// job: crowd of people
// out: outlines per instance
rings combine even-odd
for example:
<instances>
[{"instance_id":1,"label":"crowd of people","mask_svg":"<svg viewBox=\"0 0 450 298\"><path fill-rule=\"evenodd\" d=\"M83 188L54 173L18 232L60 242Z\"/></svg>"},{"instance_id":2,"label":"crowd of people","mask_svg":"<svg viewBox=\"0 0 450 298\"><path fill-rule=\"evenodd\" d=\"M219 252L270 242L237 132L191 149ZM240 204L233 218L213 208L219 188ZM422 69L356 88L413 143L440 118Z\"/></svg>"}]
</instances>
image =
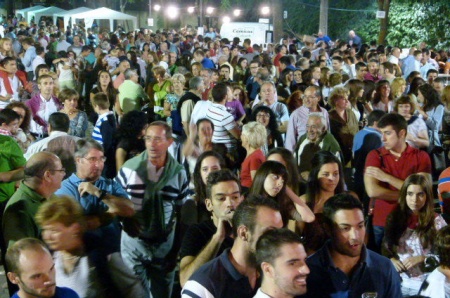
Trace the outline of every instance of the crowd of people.
<instances>
[{"instance_id":1,"label":"crowd of people","mask_svg":"<svg viewBox=\"0 0 450 298\"><path fill-rule=\"evenodd\" d=\"M410 48L403 59L399 47L364 43L353 30L347 40L333 41L320 31L315 41L284 38L277 44L258 45L246 40L221 38L213 29L202 36L189 29L151 32L147 29L109 32L76 25L63 31L44 24L30 26L10 24L0 42L0 219L2 223L0 246L12 297L205 297L410 297L418 294L427 297L450 297L450 229L445 225L450 211L450 169L446 170L450 140L450 87L440 74L449 74L450 62L446 52L427 47L424 42Z\"/></svg>"}]
</instances>

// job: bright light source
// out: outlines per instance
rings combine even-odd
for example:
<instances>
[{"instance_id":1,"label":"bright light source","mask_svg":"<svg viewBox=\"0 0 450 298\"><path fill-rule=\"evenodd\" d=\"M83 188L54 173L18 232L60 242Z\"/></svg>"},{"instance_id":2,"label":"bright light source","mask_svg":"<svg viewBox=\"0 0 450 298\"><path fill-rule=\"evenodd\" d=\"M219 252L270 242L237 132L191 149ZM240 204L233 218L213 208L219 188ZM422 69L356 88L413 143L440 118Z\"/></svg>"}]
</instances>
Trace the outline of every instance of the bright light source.
<instances>
[{"instance_id":1,"label":"bright light source","mask_svg":"<svg viewBox=\"0 0 450 298\"><path fill-rule=\"evenodd\" d=\"M235 17L239 17L241 13L241 10L237 9L236 8L233 12L233 14Z\"/></svg>"},{"instance_id":2,"label":"bright light source","mask_svg":"<svg viewBox=\"0 0 450 298\"><path fill-rule=\"evenodd\" d=\"M160 11L161 10L161 6L157 4L154 6L154 10L156 11Z\"/></svg>"},{"instance_id":3,"label":"bright light source","mask_svg":"<svg viewBox=\"0 0 450 298\"><path fill-rule=\"evenodd\" d=\"M264 15L268 15L270 12L270 7L266 6L265 6L261 8L261 13Z\"/></svg>"},{"instance_id":4,"label":"bright light source","mask_svg":"<svg viewBox=\"0 0 450 298\"><path fill-rule=\"evenodd\" d=\"M171 19L173 19L177 18L179 14L179 10L178 7L172 6L168 6L166 12L167 16Z\"/></svg>"},{"instance_id":5,"label":"bright light source","mask_svg":"<svg viewBox=\"0 0 450 298\"><path fill-rule=\"evenodd\" d=\"M187 11L189 11L187 12L191 14L194 13L195 7L188 7Z\"/></svg>"},{"instance_id":6,"label":"bright light source","mask_svg":"<svg viewBox=\"0 0 450 298\"><path fill-rule=\"evenodd\" d=\"M214 8L212 7L207 7L206 11L208 15L209 14L212 14L214 10Z\"/></svg>"},{"instance_id":7,"label":"bright light source","mask_svg":"<svg viewBox=\"0 0 450 298\"><path fill-rule=\"evenodd\" d=\"M228 16L224 16L222 20L223 23L230 23L231 22L231 18Z\"/></svg>"}]
</instances>

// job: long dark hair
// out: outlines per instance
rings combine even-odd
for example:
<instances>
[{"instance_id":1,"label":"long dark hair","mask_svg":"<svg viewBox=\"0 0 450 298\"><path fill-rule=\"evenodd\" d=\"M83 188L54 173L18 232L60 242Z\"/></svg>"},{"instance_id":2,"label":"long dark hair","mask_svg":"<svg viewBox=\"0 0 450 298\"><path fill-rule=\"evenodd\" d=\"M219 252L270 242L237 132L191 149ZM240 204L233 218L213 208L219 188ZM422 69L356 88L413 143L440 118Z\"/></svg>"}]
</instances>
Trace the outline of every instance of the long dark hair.
<instances>
[{"instance_id":1,"label":"long dark hair","mask_svg":"<svg viewBox=\"0 0 450 298\"><path fill-rule=\"evenodd\" d=\"M306 202L313 211L316 202L316 198L320 192L320 181L318 175L323 165L331 163L335 163L338 164L339 172L339 181L337 185L335 191L335 195L344 191L344 177L342 164L340 160L329 151L318 151L313 157L311 162L312 168L309 174L307 185L306 198Z\"/></svg>"},{"instance_id":2,"label":"long dark hair","mask_svg":"<svg viewBox=\"0 0 450 298\"><path fill-rule=\"evenodd\" d=\"M121 139L137 140L139 137L142 131L147 124L147 116L143 111L132 110L125 114L124 115L118 128L116 132L116 139L120 140Z\"/></svg>"},{"instance_id":3,"label":"long dark hair","mask_svg":"<svg viewBox=\"0 0 450 298\"><path fill-rule=\"evenodd\" d=\"M268 152L267 158L268 157L274 154L278 154L281 156L285 163L288 174L286 182L286 185L290 187L293 191L295 193L300 196L299 189L300 176L299 174L297 164L293 155L291 151L283 147L277 147L272 149Z\"/></svg>"},{"instance_id":4,"label":"long dark hair","mask_svg":"<svg viewBox=\"0 0 450 298\"><path fill-rule=\"evenodd\" d=\"M419 185L424 191L426 196L426 200L425 204L419 212L418 225L415 231L418 233L420 241L423 247L429 247L435 238L436 233L435 222L434 203L431 180L423 174L411 174L404 182L400 192L399 203L389 216L388 216L385 229L385 244L392 253L394 246L399 245L399 240L406 230L410 219L413 213L406 203L407 190L410 185Z\"/></svg>"},{"instance_id":5,"label":"long dark hair","mask_svg":"<svg viewBox=\"0 0 450 298\"><path fill-rule=\"evenodd\" d=\"M208 157L213 157L217 158L222 169L226 168L226 164L222 156L218 153L214 151L205 151L198 157L194 170L193 174L193 178L194 188L196 196L196 201L199 202L203 202L206 198L206 185L203 183L201 175L201 165L204 159Z\"/></svg>"},{"instance_id":6,"label":"long dark hair","mask_svg":"<svg viewBox=\"0 0 450 298\"><path fill-rule=\"evenodd\" d=\"M286 167L282 164L276 161L265 161L260 167L257 171L254 177L252 185L249 191L249 195L262 195L273 199L279 203L282 217L285 224L290 217L290 211L295 208L292 202L287 196L286 191L286 186L288 179L288 173ZM273 174L281 176L285 180L282 188L276 197L272 197L268 194L264 188L264 184L265 180L269 174Z\"/></svg>"},{"instance_id":7,"label":"long dark hair","mask_svg":"<svg viewBox=\"0 0 450 298\"><path fill-rule=\"evenodd\" d=\"M439 93L429 84L426 83L418 87L419 92L420 91L424 98L424 103L423 107L424 111L429 111L440 105L444 105L441 101Z\"/></svg>"},{"instance_id":8,"label":"long dark hair","mask_svg":"<svg viewBox=\"0 0 450 298\"><path fill-rule=\"evenodd\" d=\"M381 88L386 85L390 87L390 85L389 81L385 80L382 80L378 82L376 86L376 91L375 95L373 99L373 104L378 104L381 100ZM391 91L389 94L389 101L391 101L393 100L393 96Z\"/></svg>"}]
</instances>

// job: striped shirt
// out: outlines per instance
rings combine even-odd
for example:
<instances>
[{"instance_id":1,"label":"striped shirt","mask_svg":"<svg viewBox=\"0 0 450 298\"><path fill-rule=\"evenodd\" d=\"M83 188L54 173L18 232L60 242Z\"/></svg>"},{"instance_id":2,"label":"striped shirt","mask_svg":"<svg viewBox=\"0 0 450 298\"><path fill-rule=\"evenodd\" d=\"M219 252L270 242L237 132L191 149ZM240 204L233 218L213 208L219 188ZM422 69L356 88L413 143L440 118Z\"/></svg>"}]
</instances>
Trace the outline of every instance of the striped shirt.
<instances>
[{"instance_id":1,"label":"striped shirt","mask_svg":"<svg viewBox=\"0 0 450 298\"><path fill-rule=\"evenodd\" d=\"M109 115L113 113L110 111L108 112L103 114L99 116L98 120L96 122L94 129L92 133L92 138L99 143L103 145L103 138L101 132L101 126L103 122L107 121L108 114Z\"/></svg>"},{"instance_id":2,"label":"striped shirt","mask_svg":"<svg viewBox=\"0 0 450 298\"><path fill-rule=\"evenodd\" d=\"M214 125L214 131L212 141L215 143L220 143L225 144L229 152L234 150L236 146L237 140L231 135L230 131L237 127L236 123L232 114L227 111L225 106L217 103L212 103L208 108L206 115L206 118L212 121Z\"/></svg>"}]
</instances>

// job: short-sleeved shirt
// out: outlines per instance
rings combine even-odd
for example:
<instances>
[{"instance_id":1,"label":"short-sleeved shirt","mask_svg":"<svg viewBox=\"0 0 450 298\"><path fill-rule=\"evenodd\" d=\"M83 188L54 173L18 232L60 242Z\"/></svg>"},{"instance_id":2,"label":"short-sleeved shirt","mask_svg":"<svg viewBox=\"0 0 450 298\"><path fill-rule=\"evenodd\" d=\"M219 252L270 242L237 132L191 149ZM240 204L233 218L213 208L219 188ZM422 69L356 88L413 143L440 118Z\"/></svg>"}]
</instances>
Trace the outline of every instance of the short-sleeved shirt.
<instances>
[{"instance_id":1,"label":"short-sleeved shirt","mask_svg":"<svg viewBox=\"0 0 450 298\"><path fill-rule=\"evenodd\" d=\"M255 295L257 290L259 287L259 281L254 289L252 288L247 277L238 272L231 262L229 257L230 249L226 249L221 255L200 267L191 277L186 283L182 291L182 298L222 297L228 297L251 298Z\"/></svg>"},{"instance_id":2,"label":"short-sleeved shirt","mask_svg":"<svg viewBox=\"0 0 450 298\"><path fill-rule=\"evenodd\" d=\"M215 143L221 143L227 146L228 151L232 151L236 145L236 141L229 131L233 130L236 126L233 115L228 112L227 111L225 106L217 103L212 103L208 108L208 110L206 114L206 118L212 121L214 125L214 131L212 141Z\"/></svg>"},{"instance_id":3,"label":"short-sleeved shirt","mask_svg":"<svg viewBox=\"0 0 450 298\"><path fill-rule=\"evenodd\" d=\"M266 159L262 150L258 149L257 149L247 157L245 159L242 164L241 169L241 185L245 187L249 188L252 186L252 182L251 171L255 171L259 169L259 168L265 160Z\"/></svg>"},{"instance_id":4,"label":"short-sleeved shirt","mask_svg":"<svg viewBox=\"0 0 450 298\"><path fill-rule=\"evenodd\" d=\"M6 172L20 168L25 166L26 161L23 155L23 153L18 144L11 136L0 135L0 172ZM0 185L0 202L3 202L7 200L14 194L15 190L15 182L2 182Z\"/></svg>"},{"instance_id":5,"label":"short-sleeved shirt","mask_svg":"<svg viewBox=\"0 0 450 298\"><path fill-rule=\"evenodd\" d=\"M366 158L365 168L372 166L379 168L385 172L399 179L404 180L411 174L423 172L427 173L431 173L431 164L429 156L426 152L407 145L407 147L398 160L384 147L371 151ZM381 199L377 199L375 203L373 222L374 226L380 226L384 227L386 222L387 217L393 210L397 206L397 202L393 201L389 201ZM380 186L394 190L399 190L389 184L384 182L380 182Z\"/></svg>"},{"instance_id":6,"label":"short-sleeved shirt","mask_svg":"<svg viewBox=\"0 0 450 298\"><path fill-rule=\"evenodd\" d=\"M330 254L329 242L305 261L310 269L310 273L307 278L307 284L308 290L306 294L300 297L304 298L311 297L345 297L352 298L361 297L364 292L376 292L379 298L395 298L402 297L400 286L401 283L400 278L391 261L387 258L377 254L363 247L359 262L353 270L351 275L349 276L335 266Z\"/></svg>"},{"instance_id":7,"label":"short-sleeved shirt","mask_svg":"<svg viewBox=\"0 0 450 298\"><path fill-rule=\"evenodd\" d=\"M208 220L197 224L191 225L188 229L185 234L181 245L180 254L181 259L187 256L197 256L202 250L211 240L217 229L212 220ZM232 247L234 241L231 237L226 237L222 243L217 254L221 254L225 249Z\"/></svg>"}]
</instances>

